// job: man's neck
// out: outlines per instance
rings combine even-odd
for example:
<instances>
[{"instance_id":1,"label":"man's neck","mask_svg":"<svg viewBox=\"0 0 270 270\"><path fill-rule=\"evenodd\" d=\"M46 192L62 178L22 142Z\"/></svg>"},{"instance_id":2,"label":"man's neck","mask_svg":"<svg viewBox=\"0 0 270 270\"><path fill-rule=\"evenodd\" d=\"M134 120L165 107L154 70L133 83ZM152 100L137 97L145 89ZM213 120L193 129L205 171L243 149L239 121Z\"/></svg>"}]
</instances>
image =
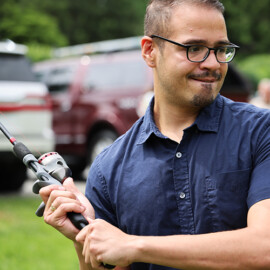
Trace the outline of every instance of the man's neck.
<instances>
[{"instance_id":1,"label":"man's neck","mask_svg":"<svg viewBox=\"0 0 270 270\"><path fill-rule=\"evenodd\" d=\"M168 104L160 103L155 100L154 109L154 116L155 122L161 133L165 136L178 143L182 140L183 130L192 125L196 118L199 113L200 109L188 108L182 108L178 107Z\"/></svg>"}]
</instances>

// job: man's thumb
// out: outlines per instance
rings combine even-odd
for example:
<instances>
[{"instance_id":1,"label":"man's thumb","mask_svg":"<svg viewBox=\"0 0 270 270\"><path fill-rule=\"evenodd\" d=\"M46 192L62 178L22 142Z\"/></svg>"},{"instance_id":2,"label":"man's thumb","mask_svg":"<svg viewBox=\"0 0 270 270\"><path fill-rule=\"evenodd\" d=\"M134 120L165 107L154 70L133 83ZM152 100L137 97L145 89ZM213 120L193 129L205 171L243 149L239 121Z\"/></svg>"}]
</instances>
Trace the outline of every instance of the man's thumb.
<instances>
[{"instance_id":1,"label":"man's thumb","mask_svg":"<svg viewBox=\"0 0 270 270\"><path fill-rule=\"evenodd\" d=\"M75 185L73 179L70 177L69 177L64 181L63 185L66 189L67 190L74 192L79 192L79 191Z\"/></svg>"}]
</instances>

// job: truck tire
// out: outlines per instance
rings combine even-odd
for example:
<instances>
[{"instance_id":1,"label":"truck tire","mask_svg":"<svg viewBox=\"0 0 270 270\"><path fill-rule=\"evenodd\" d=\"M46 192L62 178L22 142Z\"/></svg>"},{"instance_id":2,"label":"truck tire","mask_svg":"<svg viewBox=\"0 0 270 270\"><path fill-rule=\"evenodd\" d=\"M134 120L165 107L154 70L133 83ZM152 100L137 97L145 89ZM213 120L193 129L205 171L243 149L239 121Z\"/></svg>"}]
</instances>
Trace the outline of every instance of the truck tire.
<instances>
[{"instance_id":1,"label":"truck tire","mask_svg":"<svg viewBox=\"0 0 270 270\"><path fill-rule=\"evenodd\" d=\"M118 136L116 133L116 132L109 130L102 130L95 134L89 144L88 149L87 161L86 166L83 173L83 178L86 179L89 171L90 167L94 160L101 151L105 148L110 145L116 140Z\"/></svg>"},{"instance_id":2,"label":"truck tire","mask_svg":"<svg viewBox=\"0 0 270 270\"><path fill-rule=\"evenodd\" d=\"M0 186L0 192L5 192L18 191L22 186L25 180L27 175L26 172L27 171L25 165L21 162L16 163L12 164L2 164L0 172L1 183Z\"/></svg>"}]
</instances>

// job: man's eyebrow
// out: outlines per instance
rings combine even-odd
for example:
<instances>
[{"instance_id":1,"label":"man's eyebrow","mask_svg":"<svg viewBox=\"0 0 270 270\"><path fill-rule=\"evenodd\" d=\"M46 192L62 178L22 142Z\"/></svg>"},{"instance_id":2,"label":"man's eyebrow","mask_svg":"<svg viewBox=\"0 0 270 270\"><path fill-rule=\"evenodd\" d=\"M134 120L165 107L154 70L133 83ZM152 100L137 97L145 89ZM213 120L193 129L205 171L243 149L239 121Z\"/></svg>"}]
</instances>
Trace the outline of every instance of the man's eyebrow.
<instances>
[{"instance_id":1,"label":"man's eyebrow","mask_svg":"<svg viewBox=\"0 0 270 270\"><path fill-rule=\"evenodd\" d=\"M202 45L206 45L209 43L205 40L199 39L190 39L185 41L181 44L188 45L195 45L199 44ZM220 45L230 45L232 44L229 40L225 39L227 40L220 40L216 42L215 41L215 46Z\"/></svg>"},{"instance_id":2,"label":"man's eyebrow","mask_svg":"<svg viewBox=\"0 0 270 270\"><path fill-rule=\"evenodd\" d=\"M217 41L216 45L231 45L232 43L228 40L222 40L218 42Z\"/></svg>"}]
</instances>

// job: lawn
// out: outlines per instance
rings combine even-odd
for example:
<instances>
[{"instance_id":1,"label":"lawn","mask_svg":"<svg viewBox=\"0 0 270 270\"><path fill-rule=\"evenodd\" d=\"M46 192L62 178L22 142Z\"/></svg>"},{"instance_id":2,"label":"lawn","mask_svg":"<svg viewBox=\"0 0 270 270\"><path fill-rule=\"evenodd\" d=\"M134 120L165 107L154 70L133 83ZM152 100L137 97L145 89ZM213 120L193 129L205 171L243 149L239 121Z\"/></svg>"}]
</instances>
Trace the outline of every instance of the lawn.
<instances>
[{"instance_id":1,"label":"lawn","mask_svg":"<svg viewBox=\"0 0 270 270\"><path fill-rule=\"evenodd\" d=\"M29 270L33 269L46 270L70 270L79 269L77 258L72 242L53 229L53 228L44 223L43 219L36 216L35 211L40 203L39 197L31 197L26 198L13 196L0 196L0 270Z\"/></svg>"}]
</instances>

